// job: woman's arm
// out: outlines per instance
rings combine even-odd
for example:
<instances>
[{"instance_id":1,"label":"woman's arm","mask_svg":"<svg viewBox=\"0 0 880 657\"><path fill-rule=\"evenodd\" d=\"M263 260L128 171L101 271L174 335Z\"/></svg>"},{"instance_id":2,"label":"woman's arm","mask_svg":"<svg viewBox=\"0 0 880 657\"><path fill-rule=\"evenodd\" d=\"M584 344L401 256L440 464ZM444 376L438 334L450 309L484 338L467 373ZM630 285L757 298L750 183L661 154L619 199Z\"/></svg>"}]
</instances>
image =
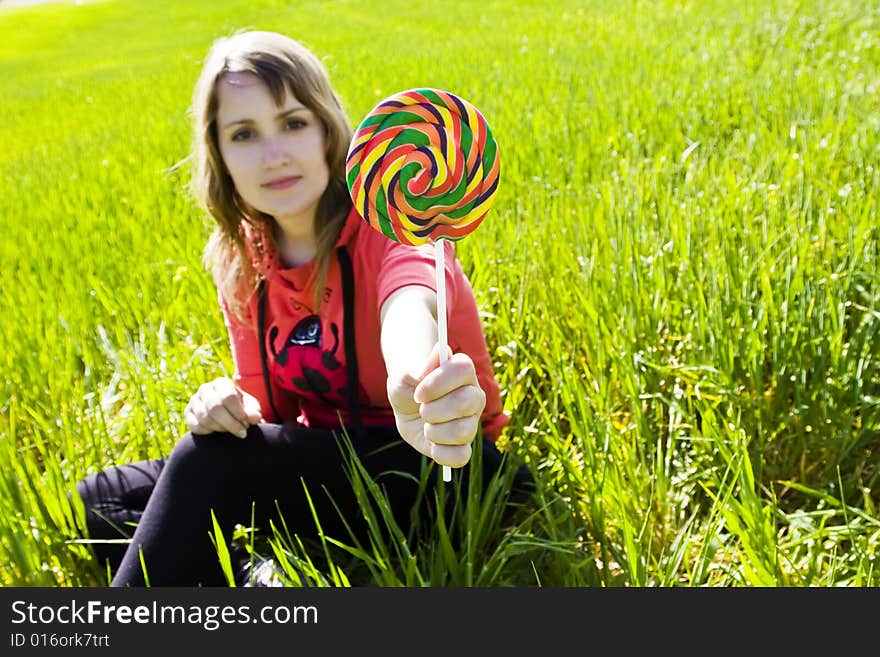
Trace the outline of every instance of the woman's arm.
<instances>
[{"instance_id":1,"label":"woman's arm","mask_svg":"<svg viewBox=\"0 0 880 657\"><path fill-rule=\"evenodd\" d=\"M452 467L463 467L471 458L471 444L476 435L486 398L478 382L473 362L467 354L455 353L440 367L437 340L436 293L422 285L407 285L393 292L383 304L380 312L382 352L388 374L387 391L398 429L402 437L418 451L430 457L440 464Z\"/></svg>"}]
</instances>

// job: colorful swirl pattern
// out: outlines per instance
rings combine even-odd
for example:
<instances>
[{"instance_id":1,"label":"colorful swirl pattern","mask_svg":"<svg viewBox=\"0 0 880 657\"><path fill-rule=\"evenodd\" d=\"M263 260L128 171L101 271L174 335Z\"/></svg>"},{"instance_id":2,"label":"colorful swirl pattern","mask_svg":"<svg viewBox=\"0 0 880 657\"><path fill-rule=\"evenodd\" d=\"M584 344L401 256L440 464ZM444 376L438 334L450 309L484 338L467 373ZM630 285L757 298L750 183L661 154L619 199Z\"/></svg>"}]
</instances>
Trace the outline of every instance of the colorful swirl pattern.
<instances>
[{"instance_id":1,"label":"colorful swirl pattern","mask_svg":"<svg viewBox=\"0 0 880 657\"><path fill-rule=\"evenodd\" d=\"M483 115L470 103L446 91L424 88L400 92L383 100L368 114L357 128L349 148L346 163L347 186L356 208L366 222L389 238L402 243L416 245L440 239L459 240L477 228L492 206L499 182L500 165L497 144Z\"/></svg>"}]
</instances>

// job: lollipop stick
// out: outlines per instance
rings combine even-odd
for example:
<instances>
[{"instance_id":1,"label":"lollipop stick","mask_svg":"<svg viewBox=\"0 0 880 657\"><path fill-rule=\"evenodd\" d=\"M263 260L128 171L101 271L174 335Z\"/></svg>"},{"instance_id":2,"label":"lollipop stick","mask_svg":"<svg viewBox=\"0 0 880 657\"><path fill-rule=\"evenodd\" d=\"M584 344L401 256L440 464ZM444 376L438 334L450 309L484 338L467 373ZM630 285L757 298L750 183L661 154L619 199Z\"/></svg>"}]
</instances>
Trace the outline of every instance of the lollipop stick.
<instances>
[{"instance_id":1,"label":"lollipop stick","mask_svg":"<svg viewBox=\"0 0 880 657\"><path fill-rule=\"evenodd\" d=\"M446 308L445 279L444 249L442 238L434 241L435 247L435 264L437 295L437 312L438 328L439 360L441 368L448 359ZM451 470L449 466L443 466L442 471L443 482L451 482Z\"/></svg>"}]
</instances>

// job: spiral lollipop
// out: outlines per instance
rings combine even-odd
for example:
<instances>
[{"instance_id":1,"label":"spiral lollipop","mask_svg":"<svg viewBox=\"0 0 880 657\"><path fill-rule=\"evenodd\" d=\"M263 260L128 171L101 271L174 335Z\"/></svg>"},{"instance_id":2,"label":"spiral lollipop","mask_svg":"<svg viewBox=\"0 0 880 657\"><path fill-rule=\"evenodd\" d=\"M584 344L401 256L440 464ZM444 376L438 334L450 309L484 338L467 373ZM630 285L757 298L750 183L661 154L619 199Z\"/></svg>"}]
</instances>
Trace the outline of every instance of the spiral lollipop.
<instances>
[{"instance_id":1,"label":"spiral lollipop","mask_svg":"<svg viewBox=\"0 0 880 657\"><path fill-rule=\"evenodd\" d=\"M441 366L447 359L445 284L442 239L457 241L471 233L479 226L492 206L499 181L500 165L497 145L484 117L472 104L451 93L436 89L422 88L398 92L382 101L365 117L356 130L349 148L346 163L347 185L356 209L367 223L390 239L412 245L434 242L438 306L439 349ZM451 481L451 470L444 465L443 480Z\"/></svg>"}]
</instances>

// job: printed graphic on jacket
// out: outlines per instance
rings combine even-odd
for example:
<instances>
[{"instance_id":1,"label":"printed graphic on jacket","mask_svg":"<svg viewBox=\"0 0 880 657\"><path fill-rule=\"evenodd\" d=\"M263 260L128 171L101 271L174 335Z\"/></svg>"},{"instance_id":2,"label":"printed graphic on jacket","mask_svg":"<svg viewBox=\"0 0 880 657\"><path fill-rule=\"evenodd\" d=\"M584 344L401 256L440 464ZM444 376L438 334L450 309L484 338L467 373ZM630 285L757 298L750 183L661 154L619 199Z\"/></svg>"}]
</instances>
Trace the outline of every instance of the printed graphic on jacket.
<instances>
[{"instance_id":1,"label":"printed graphic on jacket","mask_svg":"<svg viewBox=\"0 0 880 657\"><path fill-rule=\"evenodd\" d=\"M344 409L348 408L347 383L347 372L344 362L345 355L339 328L336 323L330 322L324 325L319 316L313 314L305 317L296 324L283 342L279 340L279 327L273 324L268 333L269 350L272 355L272 373L281 388L292 391L307 404L311 399L336 408ZM368 399L363 386L359 385L360 404L368 404ZM325 328L329 328L332 339L325 340Z\"/></svg>"}]
</instances>

